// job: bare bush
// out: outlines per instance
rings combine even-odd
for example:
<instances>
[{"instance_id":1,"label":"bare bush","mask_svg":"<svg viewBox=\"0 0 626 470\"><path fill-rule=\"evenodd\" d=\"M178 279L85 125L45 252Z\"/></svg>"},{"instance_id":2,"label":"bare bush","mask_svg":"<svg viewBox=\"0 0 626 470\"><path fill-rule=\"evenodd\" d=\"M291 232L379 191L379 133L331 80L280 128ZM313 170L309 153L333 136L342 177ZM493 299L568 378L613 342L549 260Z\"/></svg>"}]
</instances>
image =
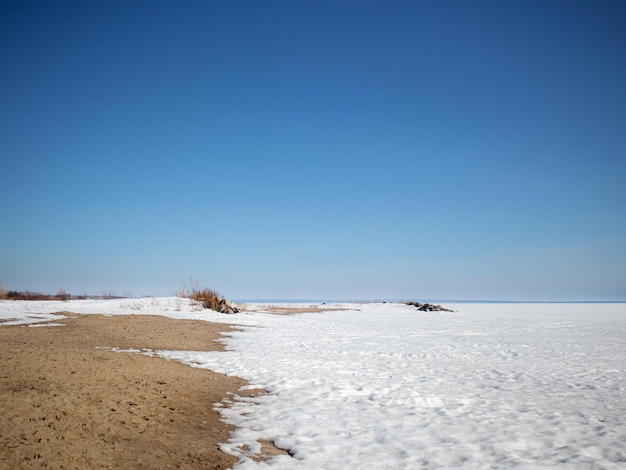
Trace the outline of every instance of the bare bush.
<instances>
[{"instance_id":1,"label":"bare bush","mask_svg":"<svg viewBox=\"0 0 626 470\"><path fill-rule=\"evenodd\" d=\"M54 295L45 294L37 292L32 292L27 290L25 291L8 291L6 294L6 298L10 300L27 300L31 301L38 300L59 300L58 296Z\"/></svg>"},{"instance_id":2,"label":"bare bush","mask_svg":"<svg viewBox=\"0 0 626 470\"><path fill-rule=\"evenodd\" d=\"M102 293L101 298L105 300L119 299L120 297L116 295L114 291L113 290L109 290Z\"/></svg>"},{"instance_id":3,"label":"bare bush","mask_svg":"<svg viewBox=\"0 0 626 470\"><path fill-rule=\"evenodd\" d=\"M71 299L71 295L65 290L63 289L59 289L56 296L58 300L66 301Z\"/></svg>"}]
</instances>

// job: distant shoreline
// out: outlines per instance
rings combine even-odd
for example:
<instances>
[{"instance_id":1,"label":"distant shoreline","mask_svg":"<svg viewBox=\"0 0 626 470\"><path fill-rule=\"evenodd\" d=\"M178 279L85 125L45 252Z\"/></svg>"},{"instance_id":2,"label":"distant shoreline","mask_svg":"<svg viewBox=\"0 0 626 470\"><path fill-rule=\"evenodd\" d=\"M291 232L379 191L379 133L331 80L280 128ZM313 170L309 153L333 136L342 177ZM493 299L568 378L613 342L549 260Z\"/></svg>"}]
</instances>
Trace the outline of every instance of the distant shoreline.
<instances>
[{"instance_id":1,"label":"distant shoreline","mask_svg":"<svg viewBox=\"0 0 626 470\"><path fill-rule=\"evenodd\" d=\"M626 303L626 300L480 300L458 299L406 298L408 299L372 299L368 300L360 299L255 299L241 299L235 298L232 302L241 303L280 304L343 304L366 303L402 303L415 300L428 303L471 304L621 304Z\"/></svg>"},{"instance_id":2,"label":"distant shoreline","mask_svg":"<svg viewBox=\"0 0 626 470\"><path fill-rule=\"evenodd\" d=\"M413 298L384 298L362 299L349 298L339 299L331 298L321 299L259 298L233 298L232 302L238 304L313 304L320 305L324 304L397 303L403 303L416 301L424 303L451 304L626 304L626 300L529 300L451 299L429 298L411 297ZM58 294L47 294L29 291L10 291L9 296L0 296L0 300L29 301L52 301L87 300L111 300L171 297L171 295L122 296L114 295L72 295L68 293Z\"/></svg>"}]
</instances>

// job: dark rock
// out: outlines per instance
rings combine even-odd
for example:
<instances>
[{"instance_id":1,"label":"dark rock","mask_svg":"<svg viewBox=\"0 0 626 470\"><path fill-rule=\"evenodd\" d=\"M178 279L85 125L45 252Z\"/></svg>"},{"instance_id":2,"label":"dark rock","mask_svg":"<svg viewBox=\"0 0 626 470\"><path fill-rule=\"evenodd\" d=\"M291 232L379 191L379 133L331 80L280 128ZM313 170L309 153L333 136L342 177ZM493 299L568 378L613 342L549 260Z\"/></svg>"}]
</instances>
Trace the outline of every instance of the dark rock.
<instances>
[{"instance_id":1,"label":"dark rock","mask_svg":"<svg viewBox=\"0 0 626 470\"><path fill-rule=\"evenodd\" d=\"M221 313L230 314L239 313L239 309L233 305L226 299L222 298L219 303L219 310L217 310Z\"/></svg>"},{"instance_id":2,"label":"dark rock","mask_svg":"<svg viewBox=\"0 0 626 470\"><path fill-rule=\"evenodd\" d=\"M454 312L453 310L447 309L440 305L436 305L427 303L413 302L404 302L408 305L414 306L420 311L431 312L435 311L440 312Z\"/></svg>"}]
</instances>

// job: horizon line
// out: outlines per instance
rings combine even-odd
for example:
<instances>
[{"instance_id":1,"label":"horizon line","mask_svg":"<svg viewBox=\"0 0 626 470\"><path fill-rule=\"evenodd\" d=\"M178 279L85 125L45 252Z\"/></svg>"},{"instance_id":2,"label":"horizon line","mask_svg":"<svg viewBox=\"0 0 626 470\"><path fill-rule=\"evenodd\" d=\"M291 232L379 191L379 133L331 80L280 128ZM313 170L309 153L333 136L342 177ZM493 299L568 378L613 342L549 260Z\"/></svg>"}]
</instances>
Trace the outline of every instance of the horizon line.
<instances>
[{"instance_id":1,"label":"horizon line","mask_svg":"<svg viewBox=\"0 0 626 470\"><path fill-rule=\"evenodd\" d=\"M421 299L409 298L396 299L388 298L359 299L351 298L339 299L307 298L232 298L232 302L249 303L308 303L358 303L362 302L369 303L401 303L411 301L416 301L428 303L509 303L513 304L516 303L626 303L626 300L514 300L492 299L435 299L425 298Z\"/></svg>"}]
</instances>

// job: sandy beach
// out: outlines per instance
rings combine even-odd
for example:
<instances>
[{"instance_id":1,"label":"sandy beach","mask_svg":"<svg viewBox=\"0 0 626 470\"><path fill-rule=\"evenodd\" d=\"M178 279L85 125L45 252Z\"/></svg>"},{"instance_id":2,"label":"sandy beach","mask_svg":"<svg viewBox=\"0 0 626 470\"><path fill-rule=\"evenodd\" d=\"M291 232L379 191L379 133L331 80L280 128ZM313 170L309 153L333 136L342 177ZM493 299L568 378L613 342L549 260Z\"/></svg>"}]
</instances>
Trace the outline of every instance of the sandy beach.
<instances>
[{"instance_id":1,"label":"sandy beach","mask_svg":"<svg viewBox=\"0 0 626 470\"><path fill-rule=\"evenodd\" d=\"M61 321L65 326L47 327L0 326L0 468L53 468L73 469L96 468L143 468L224 469L232 466L237 459L218 450L218 444L227 441L232 427L222 422L212 405L245 384L242 380L155 357L131 353L116 353L105 348L139 348L210 351L222 349L218 332L229 330L228 325L189 320L174 320L157 316L68 315L73 317Z\"/></svg>"}]
</instances>

